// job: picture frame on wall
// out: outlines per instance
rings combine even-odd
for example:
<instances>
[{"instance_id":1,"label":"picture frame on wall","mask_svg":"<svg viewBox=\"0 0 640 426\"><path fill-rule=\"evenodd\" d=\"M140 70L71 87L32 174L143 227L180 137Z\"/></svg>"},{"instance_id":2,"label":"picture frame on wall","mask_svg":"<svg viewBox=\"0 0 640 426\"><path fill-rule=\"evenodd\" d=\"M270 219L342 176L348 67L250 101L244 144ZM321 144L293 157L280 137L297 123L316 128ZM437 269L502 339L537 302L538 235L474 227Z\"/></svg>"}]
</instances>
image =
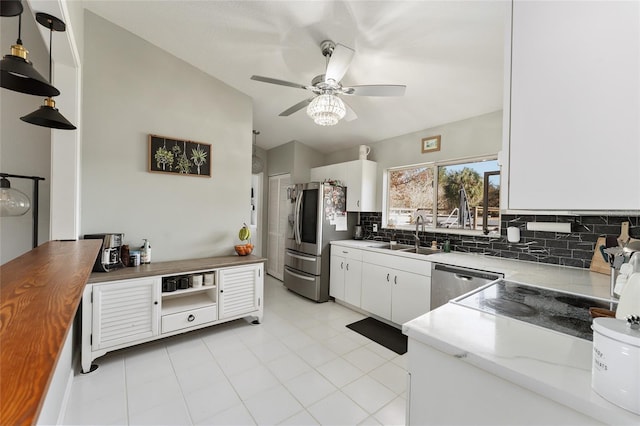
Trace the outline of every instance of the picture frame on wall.
<instances>
[{"instance_id":1,"label":"picture frame on wall","mask_svg":"<svg viewBox=\"0 0 640 426\"><path fill-rule=\"evenodd\" d=\"M152 134L148 134L148 171L155 173L175 174L188 176L207 177L211 177L212 168L211 167L211 144L186 140Z\"/></svg>"},{"instance_id":2,"label":"picture frame on wall","mask_svg":"<svg viewBox=\"0 0 640 426\"><path fill-rule=\"evenodd\" d=\"M424 153L440 151L441 147L441 135L438 135L429 137L422 138L421 145L421 152Z\"/></svg>"}]
</instances>

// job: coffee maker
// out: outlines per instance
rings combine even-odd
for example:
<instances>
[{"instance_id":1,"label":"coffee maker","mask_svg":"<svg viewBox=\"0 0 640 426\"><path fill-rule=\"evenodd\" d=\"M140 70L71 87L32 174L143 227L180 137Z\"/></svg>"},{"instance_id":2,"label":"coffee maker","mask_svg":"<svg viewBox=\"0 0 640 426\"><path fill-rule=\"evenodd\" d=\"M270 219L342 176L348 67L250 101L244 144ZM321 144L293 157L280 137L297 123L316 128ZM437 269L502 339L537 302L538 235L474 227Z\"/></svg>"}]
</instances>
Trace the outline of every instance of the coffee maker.
<instances>
[{"instance_id":1,"label":"coffee maker","mask_svg":"<svg viewBox=\"0 0 640 426\"><path fill-rule=\"evenodd\" d=\"M97 239L102 240L102 246L93 267L93 272L107 272L124 267L121 257L121 248L122 248L124 233L105 233L103 234L88 234L84 235L84 239Z\"/></svg>"}]
</instances>

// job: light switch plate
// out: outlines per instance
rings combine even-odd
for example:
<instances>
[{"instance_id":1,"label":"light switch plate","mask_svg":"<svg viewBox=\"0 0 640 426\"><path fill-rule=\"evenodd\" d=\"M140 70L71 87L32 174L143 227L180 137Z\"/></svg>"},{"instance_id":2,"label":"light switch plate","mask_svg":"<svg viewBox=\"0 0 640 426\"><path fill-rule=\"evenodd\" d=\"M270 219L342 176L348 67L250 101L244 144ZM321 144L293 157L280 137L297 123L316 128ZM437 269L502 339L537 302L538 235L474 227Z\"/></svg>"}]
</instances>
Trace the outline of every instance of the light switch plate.
<instances>
[{"instance_id":1,"label":"light switch plate","mask_svg":"<svg viewBox=\"0 0 640 426\"><path fill-rule=\"evenodd\" d=\"M378 226L377 224L373 224L373 232L378 232Z\"/></svg>"}]
</instances>

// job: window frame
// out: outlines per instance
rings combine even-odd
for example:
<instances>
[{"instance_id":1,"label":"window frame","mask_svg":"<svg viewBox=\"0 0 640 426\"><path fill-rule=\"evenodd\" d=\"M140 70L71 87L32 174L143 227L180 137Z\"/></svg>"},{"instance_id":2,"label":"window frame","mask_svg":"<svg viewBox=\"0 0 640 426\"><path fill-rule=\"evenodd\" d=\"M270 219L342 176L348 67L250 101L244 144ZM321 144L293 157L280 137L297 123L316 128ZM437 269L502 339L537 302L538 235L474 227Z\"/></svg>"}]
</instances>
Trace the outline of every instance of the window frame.
<instances>
[{"instance_id":1,"label":"window frame","mask_svg":"<svg viewBox=\"0 0 640 426\"><path fill-rule=\"evenodd\" d=\"M496 154L468 157L453 159L420 163L384 168L383 176L382 207L382 220L381 225L382 229L394 230L415 230L415 225L397 225L389 226L388 222L389 218L389 211L388 207L389 199L389 173L393 171L411 169L421 167L431 168L433 175L433 182L435 198L433 204L431 213L432 218L436 218L438 209L437 190L439 184L438 179L438 168L442 166L449 166L475 162L491 161L499 161L497 152ZM500 233L500 230L486 233L482 230L476 230L452 228L440 228L436 226L436 221L432 219L432 224L425 226L425 231L437 233L494 237ZM502 166L498 163L498 169L502 187Z\"/></svg>"}]
</instances>

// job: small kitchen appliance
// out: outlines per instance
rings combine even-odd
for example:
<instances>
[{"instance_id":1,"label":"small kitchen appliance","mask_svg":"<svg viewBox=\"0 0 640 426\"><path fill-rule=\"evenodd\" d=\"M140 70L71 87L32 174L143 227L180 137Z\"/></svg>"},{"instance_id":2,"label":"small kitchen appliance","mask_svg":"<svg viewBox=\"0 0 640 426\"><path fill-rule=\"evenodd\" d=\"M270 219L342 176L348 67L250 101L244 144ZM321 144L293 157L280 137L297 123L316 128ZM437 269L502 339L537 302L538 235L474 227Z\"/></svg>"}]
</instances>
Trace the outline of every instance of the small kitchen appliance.
<instances>
[{"instance_id":1,"label":"small kitchen appliance","mask_svg":"<svg viewBox=\"0 0 640 426\"><path fill-rule=\"evenodd\" d=\"M122 251L124 233L103 233L101 234L85 234L83 239L98 239L102 241L102 245L100 251L94 264L93 271L98 272L107 272L124 267L121 257Z\"/></svg>"},{"instance_id":2,"label":"small kitchen appliance","mask_svg":"<svg viewBox=\"0 0 640 426\"><path fill-rule=\"evenodd\" d=\"M363 233L363 229L361 225L356 225L354 228L354 239L357 240L362 240L364 236Z\"/></svg>"},{"instance_id":3,"label":"small kitchen appliance","mask_svg":"<svg viewBox=\"0 0 640 426\"><path fill-rule=\"evenodd\" d=\"M626 321L613 318L595 318L593 322L593 353L592 376L592 387L595 392L612 403L630 411L636 414L640 414L640 365L640 330L632 328Z\"/></svg>"}]
</instances>

